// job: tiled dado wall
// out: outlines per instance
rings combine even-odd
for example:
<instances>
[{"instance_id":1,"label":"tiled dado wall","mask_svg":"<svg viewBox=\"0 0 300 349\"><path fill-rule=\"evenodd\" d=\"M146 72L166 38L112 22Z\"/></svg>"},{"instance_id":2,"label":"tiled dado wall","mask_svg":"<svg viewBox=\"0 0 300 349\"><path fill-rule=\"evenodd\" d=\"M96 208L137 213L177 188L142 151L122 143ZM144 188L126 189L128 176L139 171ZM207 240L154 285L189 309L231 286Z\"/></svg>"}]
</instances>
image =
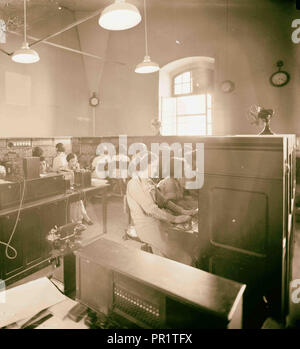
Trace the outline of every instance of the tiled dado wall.
<instances>
[{"instance_id":1,"label":"tiled dado wall","mask_svg":"<svg viewBox=\"0 0 300 349\"><path fill-rule=\"evenodd\" d=\"M81 167L85 167L90 165L93 159L96 155L96 151L97 147L100 143L112 143L117 147L119 143L119 136L108 136L106 137L100 137L78 138L72 138L72 146L73 152L77 154ZM150 137L128 137L128 145L134 142L141 142L148 143L144 140Z\"/></svg>"},{"instance_id":2,"label":"tiled dado wall","mask_svg":"<svg viewBox=\"0 0 300 349\"><path fill-rule=\"evenodd\" d=\"M0 138L0 164L6 154L9 150L8 145L9 142L15 143L12 151L16 152L21 166L22 159L23 157L32 156L32 151L34 147L38 146L42 148L46 159L50 166L52 165L53 159L56 154L55 144L59 143L63 143L65 146L67 154L72 152L77 154L81 167L89 166L96 154L96 150L98 145L105 142L114 144L117 147L119 143L119 136L109 137L89 137L85 138L69 137L43 138ZM162 138L148 136L146 137L128 137L128 146L132 143L142 142L149 146L151 142L162 142Z\"/></svg>"},{"instance_id":3,"label":"tiled dado wall","mask_svg":"<svg viewBox=\"0 0 300 349\"><path fill-rule=\"evenodd\" d=\"M50 166L52 165L53 159L56 154L55 144L59 143L63 143L65 146L67 154L72 152L77 154L81 167L89 166L95 156L98 144L105 142L112 143L117 147L119 143L119 138L117 137L93 137L85 138L67 137L45 138L0 138L0 164L6 153L11 150L8 147L8 143L11 142L14 144L12 151L16 152L21 165L22 158L25 157L32 156L32 151L34 147L38 146L43 149L44 155ZM128 137L128 143L129 145L134 142L147 142L144 137ZM147 137L145 138L149 139L152 137Z\"/></svg>"},{"instance_id":4,"label":"tiled dado wall","mask_svg":"<svg viewBox=\"0 0 300 349\"><path fill-rule=\"evenodd\" d=\"M0 138L0 163L8 151L13 151L17 153L17 158L21 160L23 157L32 156L32 151L34 147L38 146L43 149L44 155L49 164L51 165L54 157L56 154L55 144L59 143L63 143L65 146L67 154L72 151L72 142L71 137L62 137L58 138L10 138L4 139L6 138ZM14 145L12 149L8 148L8 142L12 142Z\"/></svg>"},{"instance_id":5,"label":"tiled dado wall","mask_svg":"<svg viewBox=\"0 0 300 349\"><path fill-rule=\"evenodd\" d=\"M86 137L76 138L72 138L72 146L73 152L77 154L81 167L85 167L91 164L92 160L96 156L96 152L97 146L101 143L111 143L117 148L119 144L119 136L107 136L105 137L92 137L84 138ZM132 143L144 143L150 151L151 147L151 143L159 143L166 142L170 144L178 141L178 136L171 136L167 137L161 136L127 136L127 144L128 148ZM193 143L195 140L195 138L184 137L186 138L182 138L182 141L189 142Z\"/></svg>"}]
</instances>

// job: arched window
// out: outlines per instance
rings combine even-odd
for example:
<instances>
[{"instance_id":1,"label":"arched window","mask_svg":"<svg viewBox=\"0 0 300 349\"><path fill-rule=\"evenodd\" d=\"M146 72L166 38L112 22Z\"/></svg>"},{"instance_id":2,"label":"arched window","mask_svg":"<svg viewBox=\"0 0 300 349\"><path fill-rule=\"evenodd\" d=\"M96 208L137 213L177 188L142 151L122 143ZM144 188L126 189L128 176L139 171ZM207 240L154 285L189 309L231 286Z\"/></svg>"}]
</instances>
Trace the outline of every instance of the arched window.
<instances>
[{"instance_id":1,"label":"arched window","mask_svg":"<svg viewBox=\"0 0 300 349\"><path fill-rule=\"evenodd\" d=\"M181 95L188 94L192 93L192 79L191 75L192 75L190 71L188 71L178 75L174 78L173 85L173 94L176 95Z\"/></svg>"},{"instance_id":2,"label":"arched window","mask_svg":"<svg viewBox=\"0 0 300 349\"><path fill-rule=\"evenodd\" d=\"M213 71L210 67L197 65L189 69L178 71L178 67L175 71L168 74L171 87L166 94L161 96L161 111L160 115L162 124L161 131L163 135L212 135L212 109ZM161 79L167 84L166 76ZM165 90L161 85L160 90Z\"/></svg>"}]
</instances>

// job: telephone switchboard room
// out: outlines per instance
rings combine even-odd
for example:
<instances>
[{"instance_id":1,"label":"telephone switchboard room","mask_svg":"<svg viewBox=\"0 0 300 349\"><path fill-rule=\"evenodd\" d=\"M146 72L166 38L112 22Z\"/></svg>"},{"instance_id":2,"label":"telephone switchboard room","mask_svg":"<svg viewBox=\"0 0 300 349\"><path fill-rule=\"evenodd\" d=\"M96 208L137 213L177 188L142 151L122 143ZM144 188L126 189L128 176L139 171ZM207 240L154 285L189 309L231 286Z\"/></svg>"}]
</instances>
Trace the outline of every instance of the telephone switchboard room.
<instances>
[{"instance_id":1,"label":"telephone switchboard room","mask_svg":"<svg viewBox=\"0 0 300 349\"><path fill-rule=\"evenodd\" d=\"M87 329L136 330L267 329L282 330L300 328L300 104L300 6L293 0L0 0L0 329Z\"/></svg>"}]
</instances>

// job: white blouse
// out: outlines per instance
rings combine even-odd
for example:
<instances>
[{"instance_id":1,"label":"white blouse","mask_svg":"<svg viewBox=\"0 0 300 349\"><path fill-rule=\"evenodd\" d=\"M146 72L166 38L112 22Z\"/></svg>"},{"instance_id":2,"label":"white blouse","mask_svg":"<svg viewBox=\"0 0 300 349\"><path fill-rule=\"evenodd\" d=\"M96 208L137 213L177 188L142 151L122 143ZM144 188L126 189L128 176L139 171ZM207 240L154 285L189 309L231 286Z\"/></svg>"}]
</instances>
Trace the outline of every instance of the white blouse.
<instances>
[{"instance_id":1,"label":"white blouse","mask_svg":"<svg viewBox=\"0 0 300 349\"><path fill-rule=\"evenodd\" d=\"M63 152L59 153L58 154L53 160L53 165L52 167L54 172L61 171L59 170L64 170L68 169L68 163L66 159L66 154Z\"/></svg>"}]
</instances>

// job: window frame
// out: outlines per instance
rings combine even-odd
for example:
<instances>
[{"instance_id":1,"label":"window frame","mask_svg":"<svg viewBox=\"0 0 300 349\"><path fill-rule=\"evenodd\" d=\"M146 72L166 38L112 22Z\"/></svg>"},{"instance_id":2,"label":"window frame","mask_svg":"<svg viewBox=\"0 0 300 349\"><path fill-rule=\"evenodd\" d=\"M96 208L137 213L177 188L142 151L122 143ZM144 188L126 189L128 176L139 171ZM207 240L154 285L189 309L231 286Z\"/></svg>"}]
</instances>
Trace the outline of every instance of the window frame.
<instances>
[{"instance_id":1,"label":"window frame","mask_svg":"<svg viewBox=\"0 0 300 349\"><path fill-rule=\"evenodd\" d=\"M194 94L193 91L193 75L192 71L196 69L188 69L183 71L182 71L179 73L173 76L172 75L171 85L171 89L172 93L171 96L173 97L177 97L193 95ZM185 74L185 73L189 72L191 77L190 80L191 90L193 92L187 93L179 94L175 94L175 79L181 75Z\"/></svg>"},{"instance_id":2,"label":"window frame","mask_svg":"<svg viewBox=\"0 0 300 349\"><path fill-rule=\"evenodd\" d=\"M194 96L199 96L202 94L195 93L193 91L193 72L199 68L193 67L195 68L191 68L183 70L175 74L171 77L171 90L172 92L170 97L175 98L176 120L176 127L175 125L176 134L174 135L178 135L178 117L191 116L199 116L197 117L205 116L206 118L206 132L205 136L209 136L212 135L213 127L213 97L212 93L203 93L206 97L206 114L204 113L200 113L192 115L193 114L179 114L177 113L178 107L177 108L178 102L177 98L183 97ZM177 94L175 94L175 79L179 76L184 74L186 73L189 72L190 74L191 93ZM211 107L208 107L208 95L212 96L211 97ZM210 110L211 115L211 119L209 123L208 116ZM208 131L210 127L210 132L208 132Z\"/></svg>"},{"instance_id":3,"label":"window frame","mask_svg":"<svg viewBox=\"0 0 300 349\"><path fill-rule=\"evenodd\" d=\"M175 126L176 131L176 135L178 135L178 118L181 117L181 118L188 117L199 117L199 118L204 116L205 118L206 131L205 135L200 135L203 136L210 136L212 135L213 125L212 119L213 102L213 98L211 94L206 93L204 94L191 94L187 95L173 96L174 99L175 97L175 102L176 116L175 114L176 120L176 128ZM199 96L200 96L205 95L206 112L205 113L187 114L182 114L178 113L178 101L177 97ZM210 95L211 99L211 105L212 106L208 107L208 95ZM211 113L211 118L210 123L208 119L208 114L209 110ZM208 134L208 126L210 126L210 134Z\"/></svg>"}]
</instances>

